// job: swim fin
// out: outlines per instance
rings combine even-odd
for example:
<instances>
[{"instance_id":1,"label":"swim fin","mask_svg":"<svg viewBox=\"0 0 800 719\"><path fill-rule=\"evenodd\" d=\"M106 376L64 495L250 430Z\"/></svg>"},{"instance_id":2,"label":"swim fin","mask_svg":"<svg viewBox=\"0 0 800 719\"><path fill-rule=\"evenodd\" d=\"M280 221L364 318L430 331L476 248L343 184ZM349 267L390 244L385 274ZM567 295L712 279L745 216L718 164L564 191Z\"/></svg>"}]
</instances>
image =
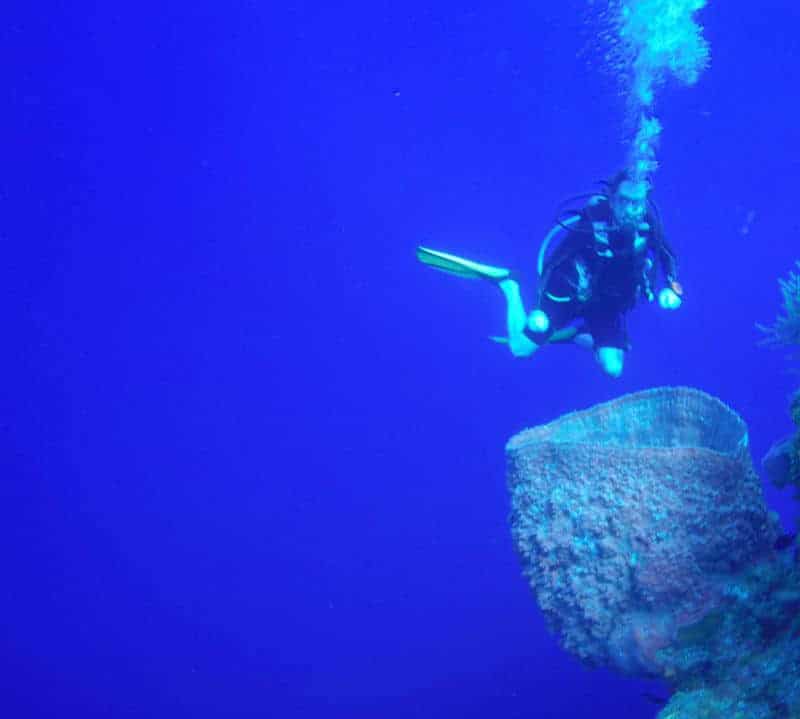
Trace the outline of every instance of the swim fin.
<instances>
[{"instance_id":1,"label":"swim fin","mask_svg":"<svg viewBox=\"0 0 800 719\"><path fill-rule=\"evenodd\" d=\"M447 253L419 246L417 250L417 257L421 262L441 271L464 277L484 279L499 281L510 277L510 270L478 263Z\"/></svg>"},{"instance_id":2,"label":"swim fin","mask_svg":"<svg viewBox=\"0 0 800 719\"><path fill-rule=\"evenodd\" d=\"M555 331L548 339L547 343L551 344L564 343L568 343L573 341L577 334L574 328L568 327L564 329ZM490 336L489 339L494 342L501 344L509 344L510 342L509 338L505 336Z\"/></svg>"}]
</instances>

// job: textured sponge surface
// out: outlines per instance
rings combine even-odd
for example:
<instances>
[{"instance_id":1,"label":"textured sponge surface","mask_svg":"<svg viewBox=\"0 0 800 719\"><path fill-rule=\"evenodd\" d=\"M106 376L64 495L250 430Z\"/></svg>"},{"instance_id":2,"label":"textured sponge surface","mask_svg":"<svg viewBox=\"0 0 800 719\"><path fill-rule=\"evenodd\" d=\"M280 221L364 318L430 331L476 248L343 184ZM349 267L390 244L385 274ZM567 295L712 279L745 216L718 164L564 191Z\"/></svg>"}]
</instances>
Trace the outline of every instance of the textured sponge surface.
<instances>
[{"instance_id":1,"label":"textured sponge surface","mask_svg":"<svg viewBox=\"0 0 800 719\"><path fill-rule=\"evenodd\" d=\"M753 470L747 446L747 427L738 415L721 401L692 388L664 387L630 395L516 434L507 444L512 533L526 574L541 608L565 647L590 664L612 667L634 675L664 674L656 653L671 644L680 629L696 622L718 606L731 575L771 555L779 529L776 519L767 511L759 479Z\"/></svg>"}]
</instances>

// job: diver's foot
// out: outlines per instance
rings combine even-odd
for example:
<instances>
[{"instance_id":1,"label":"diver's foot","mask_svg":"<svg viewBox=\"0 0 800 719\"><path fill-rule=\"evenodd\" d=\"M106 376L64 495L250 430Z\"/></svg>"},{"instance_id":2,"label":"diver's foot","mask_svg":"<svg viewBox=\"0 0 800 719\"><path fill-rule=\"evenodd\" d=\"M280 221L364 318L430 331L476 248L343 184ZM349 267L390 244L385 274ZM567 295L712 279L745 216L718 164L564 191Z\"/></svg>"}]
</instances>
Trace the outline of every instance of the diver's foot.
<instances>
[{"instance_id":1,"label":"diver's foot","mask_svg":"<svg viewBox=\"0 0 800 719\"><path fill-rule=\"evenodd\" d=\"M520 335L513 338L502 336L490 336L491 340L497 343L507 345L513 356L526 358L532 356L539 346L524 335Z\"/></svg>"},{"instance_id":2,"label":"diver's foot","mask_svg":"<svg viewBox=\"0 0 800 719\"><path fill-rule=\"evenodd\" d=\"M617 378L621 376L623 370L624 358L624 350L614 347L604 346L597 349L595 355L597 361L605 373L612 378Z\"/></svg>"},{"instance_id":3,"label":"diver's foot","mask_svg":"<svg viewBox=\"0 0 800 719\"><path fill-rule=\"evenodd\" d=\"M496 343L508 345L510 352L516 357L529 357L537 350L539 346L524 335L519 335L512 338L504 336L490 336L490 339Z\"/></svg>"},{"instance_id":4,"label":"diver's foot","mask_svg":"<svg viewBox=\"0 0 800 719\"><path fill-rule=\"evenodd\" d=\"M538 345L523 334L519 334L509 338L509 347L513 356L518 357L530 357L538 349Z\"/></svg>"},{"instance_id":5,"label":"diver's foot","mask_svg":"<svg viewBox=\"0 0 800 719\"><path fill-rule=\"evenodd\" d=\"M515 357L530 357L539 346L525 334L527 323L527 315L524 309L520 293L519 283L509 275L497 283L506 299L507 307L507 315L506 320L509 349Z\"/></svg>"},{"instance_id":6,"label":"diver's foot","mask_svg":"<svg viewBox=\"0 0 800 719\"><path fill-rule=\"evenodd\" d=\"M441 271L468 278L483 279L499 282L510 277L510 271L505 268L497 267L468 260L449 253L443 252L420 246L417 249L417 257L421 262Z\"/></svg>"}]
</instances>

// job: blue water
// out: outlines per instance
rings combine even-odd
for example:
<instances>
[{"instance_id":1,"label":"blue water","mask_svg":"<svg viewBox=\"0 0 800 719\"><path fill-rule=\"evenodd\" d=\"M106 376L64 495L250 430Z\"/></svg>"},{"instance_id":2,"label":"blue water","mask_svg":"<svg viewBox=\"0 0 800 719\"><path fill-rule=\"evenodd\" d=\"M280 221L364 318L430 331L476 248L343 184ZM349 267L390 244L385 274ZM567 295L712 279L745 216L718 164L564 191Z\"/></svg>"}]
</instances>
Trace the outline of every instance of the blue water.
<instances>
[{"instance_id":1,"label":"blue water","mask_svg":"<svg viewBox=\"0 0 800 719\"><path fill-rule=\"evenodd\" d=\"M714 61L695 87L666 87L657 106L664 128L655 195L680 263L686 303L677 313L642 306L629 318L633 347L621 380L611 380L577 347L552 347L526 362L486 338L503 332L503 300L493 287L435 273L415 263L418 242L519 270L532 301L535 252L560 200L613 173L624 159L623 99L592 45L598 27L587 21L587 3L286 3L84 3L79 0L11 10L1 29L5 76L0 285L3 301L2 538L0 706L8 717L235 717L316 718L653 717L659 709L642 692L664 695L662 687L584 668L558 648L525 584L508 534L503 445L513 432L623 393L665 384L692 385L724 399L749 422L754 459L791 428L785 401L797 382L782 352L759 348L754 322L772 322L780 304L776 281L798 259L798 32L800 13L793 4L712 1L701 17ZM767 487L767 499L790 527L797 513L788 498Z\"/></svg>"}]
</instances>

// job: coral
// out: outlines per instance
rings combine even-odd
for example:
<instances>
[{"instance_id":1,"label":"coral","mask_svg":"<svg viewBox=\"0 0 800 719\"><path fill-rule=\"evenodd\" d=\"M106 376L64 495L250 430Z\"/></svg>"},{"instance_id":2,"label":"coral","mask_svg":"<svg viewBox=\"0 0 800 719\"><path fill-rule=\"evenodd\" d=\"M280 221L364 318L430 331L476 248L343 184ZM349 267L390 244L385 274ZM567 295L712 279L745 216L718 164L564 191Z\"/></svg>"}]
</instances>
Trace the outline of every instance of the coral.
<instances>
[{"instance_id":1,"label":"coral","mask_svg":"<svg viewBox=\"0 0 800 719\"><path fill-rule=\"evenodd\" d=\"M783 314L779 314L772 325L766 325L756 324L757 328L766 335L762 340L762 344L782 347L800 345L800 274L790 271L787 278L780 278L778 282L782 298L782 308ZM800 269L800 261L795 264Z\"/></svg>"},{"instance_id":2,"label":"coral","mask_svg":"<svg viewBox=\"0 0 800 719\"><path fill-rule=\"evenodd\" d=\"M673 692L658 719L800 719L800 540L780 535L776 517L765 508L760 482L751 469L745 424L730 408L704 393L686 388L661 388L627 396L517 434L507 444L512 530L524 569L543 612L564 646L590 665L611 667L629 674L661 677ZM770 460L778 467L786 463L790 442Z\"/></svg>"},{"instance_id":3,"label":"coral","mask_svg":"<svg viewBox=\"0 0 800 719\"><path fill-rule=\"evenodd\" d=\"M780 489L793 485L795 489L795 498L800 502L800 430L774 443L762 460L762 465L773 484Z\"/></svg>"},{"instance_id":4,"label":"coral","mask_svg":"<svg viewBox=\"0 0 800 719\"><path fill-rule=\"evenodd\" d=\"M776 719L800 719L800 569L795 557L795 548L790 547L773 558L730 578L725 596L715 612L702 621L679 632L675 643L659 652L657 659L667 667L670 681L677 690L669 703L659 715L659 719L726 719L730 717Z\"/></svg>"},{"instance_id":5,"label":"coral","mask_svg":"<svg viewBox=\"0 0 800 719\"><path fill-rule=\"evenodd\" d=\"M792 435L774 443L762 462L765 470L773 483L780 488L790 485L795 486L796 498L800 502L800 389L796 389L790 399L789 412L796 429ZM790 271L787 278L780 278L778 282L782 298L782 313L777 316L773 325L768 326L757 324L756 327L765 334L760 344L778 347L797 348L800 344L800 273ZM795 265L800 269L800 261Z\"/></svg>"}]
</instances>

